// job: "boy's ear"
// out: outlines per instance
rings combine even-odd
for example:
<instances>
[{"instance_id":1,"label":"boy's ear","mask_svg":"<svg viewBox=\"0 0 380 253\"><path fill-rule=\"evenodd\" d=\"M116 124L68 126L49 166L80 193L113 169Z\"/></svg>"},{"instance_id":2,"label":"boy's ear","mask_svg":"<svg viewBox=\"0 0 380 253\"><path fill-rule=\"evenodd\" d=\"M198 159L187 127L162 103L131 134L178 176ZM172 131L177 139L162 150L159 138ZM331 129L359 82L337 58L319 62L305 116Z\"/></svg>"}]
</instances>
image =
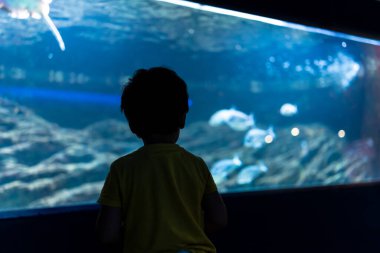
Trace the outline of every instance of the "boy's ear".
<instances>
[{"instance_id":1,"label":"boy's ear","mask_svg":"<svg viewBox=\"0 0 380 253\"><path fill-rule=\"evenodd\" d=\"M181 130L182 129L185 127L186 116L186 113L184 113L184 114L180 116L179 126Z\"/></svg>"}]
</instances>

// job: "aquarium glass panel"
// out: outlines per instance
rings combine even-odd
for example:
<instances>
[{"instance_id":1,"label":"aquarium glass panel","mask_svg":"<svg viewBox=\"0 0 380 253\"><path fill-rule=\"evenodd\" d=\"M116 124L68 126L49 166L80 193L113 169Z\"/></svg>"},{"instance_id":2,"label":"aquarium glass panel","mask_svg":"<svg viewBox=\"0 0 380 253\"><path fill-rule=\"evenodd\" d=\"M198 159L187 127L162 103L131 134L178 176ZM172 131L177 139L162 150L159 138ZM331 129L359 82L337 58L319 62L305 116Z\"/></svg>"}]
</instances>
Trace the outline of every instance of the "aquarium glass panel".
<instances>
[{"instance_id":1,"label":"aquarium glass panel","mask_svg":"<svg viewBox=\"0 0 380 253\"><path fill-rule=\"evenodd\" d=\"M163 66L171 68L187 81L191 107L179 144L204 158L212 173L220 191L224 193L245 192L358 183L379 180L379 157L380 88L379 84L380 48L377 41L251 15L178 1L132 0L54 0L50 3L41 0L6 1L0 3L0 210L40 208L95 203L111 163L115 159L140 147L142 142L132 134L119 109L119 99L122 85L136 69Z\"/></svg>"}]
</instances>

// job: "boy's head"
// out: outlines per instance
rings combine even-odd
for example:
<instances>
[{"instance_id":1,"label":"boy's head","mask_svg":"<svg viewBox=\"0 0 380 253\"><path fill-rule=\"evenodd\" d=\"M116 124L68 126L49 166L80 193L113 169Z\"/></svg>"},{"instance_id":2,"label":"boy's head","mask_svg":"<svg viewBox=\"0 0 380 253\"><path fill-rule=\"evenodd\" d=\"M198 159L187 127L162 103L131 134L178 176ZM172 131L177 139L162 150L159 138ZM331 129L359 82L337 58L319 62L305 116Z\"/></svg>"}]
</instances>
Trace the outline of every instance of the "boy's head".
<instances>
[{"instance_id":1,"label":"boy's head","mask_svg":"<svg viewBox=\"0 0 380 253\"><path fill-rule=\"evenodd\" d=\"M154 134L160 134L164 135L174 133L183 128L185 123L186 114L189 110L188 101L187 84L173 71L163 67L156 67L148 69L138 69L135 73L124 87L121 99L121 110L127 119L132 132L139 137L144 139Z\"/></svg>"}]
</instances>

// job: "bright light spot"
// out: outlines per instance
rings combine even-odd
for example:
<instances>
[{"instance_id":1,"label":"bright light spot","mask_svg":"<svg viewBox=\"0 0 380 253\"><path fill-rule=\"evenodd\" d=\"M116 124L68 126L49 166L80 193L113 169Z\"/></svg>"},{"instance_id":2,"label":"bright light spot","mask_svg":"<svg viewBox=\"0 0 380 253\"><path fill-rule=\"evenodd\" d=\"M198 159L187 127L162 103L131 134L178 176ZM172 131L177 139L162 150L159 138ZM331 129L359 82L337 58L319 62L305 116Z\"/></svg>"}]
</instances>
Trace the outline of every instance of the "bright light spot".
<instances>
[{"instance_id":1,"label":"bright light spot","mask_svg":"<svg viewBox=\"0 0 380 253\"><path fill-rule=\"evenodd\" d=\"M347 47L347 43L345 42L343 42L341 43L342 47L346 48Z\"/></svg>"},{"instance_id":2,"label":"bright light spot","mask_svg":"<svg viewBox=\"0 0 380 253\"><path fill-rule=\"evenodd\" d=\"M340 130L338 131L338 135L340 138L344 138L346 133L345 132L344 130Z\"/></svg>"},{"instance_id":3,"label":"bright light spot","mask_svg":"<svg viewBox=\"0 0 380 253\"><path fill-rule=\"evenodd\" d=\"M298 65L297 65L295 69L296 69L297 72L301 72L303 70L302 66Z\"/></svg>"},{"instance_id":4,"label":"bright light spot","mask_svg":"<svg viewBox=\"0 0 380 253\"><path fill-rule=\"evenodd\" d=\"M264 140L266 140L264 141L268 144L273 142L273 136L271 135L266 135Z\"/></svg>"},{"instance_id":5,"label":"bright light spot","mask_svg":"<svg viewBox=\"0 0 380 253\"><path fill-rule=\"evenodd\" d=\"M300 130L298 128L294 128L291 130L291 134L294 136L298 136L300 134Z\"/></svg>"}]
</instances>

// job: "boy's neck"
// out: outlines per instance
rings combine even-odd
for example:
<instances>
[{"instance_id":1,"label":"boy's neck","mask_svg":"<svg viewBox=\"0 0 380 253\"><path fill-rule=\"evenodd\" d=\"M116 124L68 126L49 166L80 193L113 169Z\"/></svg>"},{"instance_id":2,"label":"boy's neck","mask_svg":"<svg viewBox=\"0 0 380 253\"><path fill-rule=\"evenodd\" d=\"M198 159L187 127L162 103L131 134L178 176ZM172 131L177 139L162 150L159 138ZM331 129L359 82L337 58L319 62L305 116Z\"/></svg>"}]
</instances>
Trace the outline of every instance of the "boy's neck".
<instances>
[{"instance_id":1,"label":"boy's neck","mask_svg":"<svg viewBox=\"0 0 380 253\"><path fill-rule=\"evenodd\" d=\"M144 143L144 145L155 144L175 144L177 141L179 137L179 132L180 132L179 130L175 132L170 134L153 134L147 137L142 138Z\"/></svg>"}]
</instances>

